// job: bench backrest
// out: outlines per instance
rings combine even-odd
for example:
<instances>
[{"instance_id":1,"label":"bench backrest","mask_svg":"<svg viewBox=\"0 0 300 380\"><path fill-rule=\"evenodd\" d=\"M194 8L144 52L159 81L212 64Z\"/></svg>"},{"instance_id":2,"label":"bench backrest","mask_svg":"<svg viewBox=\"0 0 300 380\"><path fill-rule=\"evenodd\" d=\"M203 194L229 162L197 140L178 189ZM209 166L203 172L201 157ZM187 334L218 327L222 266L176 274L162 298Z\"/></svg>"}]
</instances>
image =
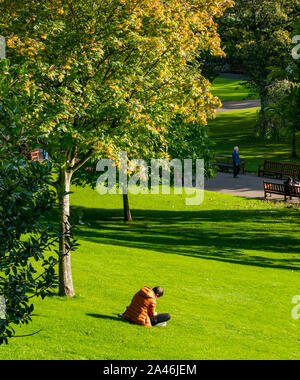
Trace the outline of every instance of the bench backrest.
<instances>
[{"instance_id":1,"label":"bench backrest","mask_svg":"<svg viewBox=\"0 0 300 380\"><path fill-rule=\"evenodd\" d=\"M283 164L282 174L298 178L300 173L300 165L294 164Z\"/></svg>"},{"instance_id":2,"label":"bench backrest","mask_svg":"<svg viewBox=\"0 0 300 380\"><path fill-rule=\"evenodd\" d=\"M282 193L285 193L288 185L277 183L268 182L264 182L264 189L270 191Z\"/></svg>"},{"instance_id":3,"label":"bench backrest","mask_svg":"<svg viewBox=\"0 0 300 380\"><path fill-rule=\"evenodd\" d=\"M233 159L232 156L225 156L219 155L215 155L215 159L218 163L231 164L232 164ZM243 163L245 163L246 159L244 159L240 158L240 162Z\"/></svg>"},{"instance_id":4,"label":"bench backrest","mask_svg":"<svg viewBox=\"0 0 300 380\"><path fill-rule=\"evenodd\" d=\"M264 170L270 170L275 171L279 173L281 173L286 176L291 176L296 178L300 177L300 165L294 164L284 163L269 161L265 161L264 164Z\"/></svg>"},{"instance_id":5,"label":"bench backrest","mask_svg":"<svg viewBox=\"0 0 300 380\"><path fill-rule=\"evenodd\" d=\"M291 195L295 195L300 196L300 187L296 186L289 186L289 192Z\"/></svg>"},{"instance_id":6,"label":"bench backrest","mask_svg":"<svg viewBox=\"0 0 300 380\"><path fill-rule=\"evenodd\" d=\"M267 170L271 170L281 172L282 170L283 164L279 162L265 161L264 164L264 169Z\"/></svg>"},{"instance_id":7,"label":"bench backrest","mask_svg":"<svg viewBox=\"0 0 300 380\"><path fill-rule=\"evenodd\" d=\"M31 160L34 161L38 161L39 159L39 151L32 151L31 154Z\"/></svg>"},{"instance_id":8,"label":"bench backrest","mask_svg":"<svg viewBox=\"0 0 300 380\"><path fill-rule=\"evenodd\" d=\"M222 163L227 164L232 162L232 158L226 156L216 155L215 158L218 163Z\"/></svg>"},{"instance_id":9,"label":"bench backrest","mask_svg":"<svg viewBox=\"0 0 300 380\"><path fill-rule=\"evenodd\" d=\"M283 194L289 195L293 195L300 196L300 187L296 186L293 186L285 184L276 183L268 182L264 182L264 188L266 191Z\"/></svg>"}]
</instances>

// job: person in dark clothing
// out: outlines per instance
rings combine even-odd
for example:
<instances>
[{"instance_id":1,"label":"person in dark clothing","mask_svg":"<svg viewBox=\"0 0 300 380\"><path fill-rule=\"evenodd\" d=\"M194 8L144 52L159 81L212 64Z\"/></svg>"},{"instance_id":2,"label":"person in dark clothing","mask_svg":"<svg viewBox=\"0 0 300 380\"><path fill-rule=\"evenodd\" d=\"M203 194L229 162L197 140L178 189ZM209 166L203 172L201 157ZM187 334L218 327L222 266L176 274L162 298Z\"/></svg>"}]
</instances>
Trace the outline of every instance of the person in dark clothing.
<instances>
[{"instance_id":1,"label":"person in dark clothing","mask_svg":"<svg viewBox=\"0 0 300 380\"><path fill-rule=\"evenodd\" d=\"M295 183L295 181L293 177L289 177L284 183L286 185L288 185L293 186Z\"/></svg>"},{"instance_id":2,"label":"person in dark clothing","mask_svg":"<svg viewBox=\"0 0 300 380\"><path fill-rule=\"evenodd\" d=\"M286 185L299 187L300 185L298 179L297 181L294 177L290 177L285 181L284 182L285 186Z\"/></svg>"},{"instance_id":3,"label":"person in dark clothing","mask_svg":"<svg viewBox=\"0 0 300 380\"><path fill-rule=\"evenodd\" d=\"M150 319L152 326L156 326L157 325L161 326L165 326L167 321L169 321L171 317L169 313L160 313L162 314L158 314L152 317L150 317Z\"/></svg>"},{"instance_id":4,"label":"person in dark clothing","mask_svg":"<svg viewBox=\"0 0 300 380\"><path fill-rule=\"evenodd\" d=\"M237 147L235 147L232 156L233 160L234 174L234 178L238 178L238 176L240 169L240 165L239 148Z\"/></svg>"}]
</instances>

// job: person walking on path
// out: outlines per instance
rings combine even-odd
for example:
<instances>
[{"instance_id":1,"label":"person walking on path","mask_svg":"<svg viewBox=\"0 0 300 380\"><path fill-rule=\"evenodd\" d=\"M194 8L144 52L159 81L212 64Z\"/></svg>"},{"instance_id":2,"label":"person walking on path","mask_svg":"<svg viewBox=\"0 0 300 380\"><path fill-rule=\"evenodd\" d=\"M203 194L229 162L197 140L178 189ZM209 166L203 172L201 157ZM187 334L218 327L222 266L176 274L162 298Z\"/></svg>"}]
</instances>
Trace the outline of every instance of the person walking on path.
<instances>
[{"instance_id":1,"label":"person walking on path","mask_svg":"<svg viewBox=\"0 0 300 380\"><path fill-rule=\"evenodd\" d=\"M238 176L240 169L240 162L239 151L239 147L234 147L234 151L232 155L233 160L234 174L234 178L238 178Z\"/></svg>"}]
</instances>

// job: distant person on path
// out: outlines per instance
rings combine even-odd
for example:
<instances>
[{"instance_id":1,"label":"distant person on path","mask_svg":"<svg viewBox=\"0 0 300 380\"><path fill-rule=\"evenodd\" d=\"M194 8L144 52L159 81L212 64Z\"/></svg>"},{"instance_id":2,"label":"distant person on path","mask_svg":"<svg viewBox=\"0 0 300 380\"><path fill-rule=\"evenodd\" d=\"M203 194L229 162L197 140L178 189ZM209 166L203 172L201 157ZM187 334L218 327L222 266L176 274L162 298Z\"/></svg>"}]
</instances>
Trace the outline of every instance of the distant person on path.
<instances>
[{"instance_id":1,"label":"distant person on path","mask_svg":"<svg viewBox=\"0 0 300 380\"><path fill-rule=\"evenodd\" d=\"M49 159L49 155L47 151L43 150L43 158L44 160L48 160Z\"/></svg>"},{"instance_id":2,"label":"distant person on path","mask_svg":"<svg viewBox=\"0 0 300 380\"><path fill-rule=\"evenodd\" d=\"M166 326L166 322L171 318L169 314L157 314L155 310L156 308L156 299L163 296L164 292L163 287L156 287L152 289L150 287L144 286L139 292L135 294L131 302L130 306L128 306L124 314L120 314L119 317L122 317L134 323L139 325L143 325L147 327L158 326Z\"/></svg>"},{"instance_id":3,"label":"distant person on path","mask_svg":"<svg viewBox=\"0 0 300 380\"><path fill-rule=\"evenodd\" d=\"M239 147L235 147L232 156L233 160L234 174L234 178L238 178L238 176L240 169L240 162L239 151Z\"/></svg>"}]
</instances>

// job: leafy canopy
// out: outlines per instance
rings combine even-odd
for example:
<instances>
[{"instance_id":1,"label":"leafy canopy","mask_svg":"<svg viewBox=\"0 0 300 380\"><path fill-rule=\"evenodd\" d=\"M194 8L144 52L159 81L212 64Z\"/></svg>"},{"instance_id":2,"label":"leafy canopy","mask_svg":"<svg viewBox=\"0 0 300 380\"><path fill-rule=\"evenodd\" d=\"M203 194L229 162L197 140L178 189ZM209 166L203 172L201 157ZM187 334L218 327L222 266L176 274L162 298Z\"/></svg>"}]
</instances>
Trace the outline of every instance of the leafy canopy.
<instances>
[{"instance_id":1,"label":"leafy canopy","mask_svg":"<svg viewBox=\"0 0 300 380\"><path fill-rule=\"evenodd\" d=\"M188 122L206 123L207 118L213 116L216 108L220 105L219 100L210 93L208 81L202 76L196 59L202 49L214 55L222 55L215 17L221 16L225 9L233 4L231 0L136 0L66 1L54 0L38 1L0 0L1 16L0 33L7 37L7 55L15 62L27 62L30 74L24 88L27 93L36 93L36 105L33 113L28 114L24 120L26 138L47 148L54 162L75 166L73 160L95 151L106 154L121 144L142 146L145 152L152 149L152 142L165 132L167 122L178 113ZM148 143L140 144L139 135L148 136Z\"/></svg>"}]
</instances>

